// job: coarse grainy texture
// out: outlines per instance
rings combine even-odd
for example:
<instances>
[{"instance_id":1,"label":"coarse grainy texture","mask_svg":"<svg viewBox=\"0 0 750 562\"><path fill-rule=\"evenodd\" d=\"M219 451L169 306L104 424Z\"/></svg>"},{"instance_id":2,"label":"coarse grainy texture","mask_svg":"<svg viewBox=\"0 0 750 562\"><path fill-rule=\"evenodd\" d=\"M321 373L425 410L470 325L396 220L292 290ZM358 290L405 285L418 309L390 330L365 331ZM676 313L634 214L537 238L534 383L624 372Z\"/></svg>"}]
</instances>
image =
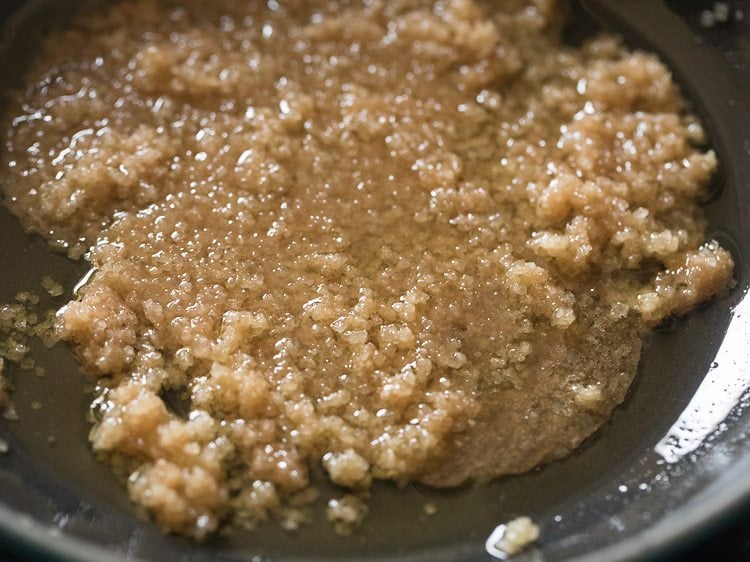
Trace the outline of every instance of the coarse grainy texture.
<instances>
[{"instance_id":1,"label":"coarse grainy texture","mask_svg":"<svg viewBox=\"0 0 750 562\"><path fill-rule=\"evenodd\" d=\"M704 237L704 222L698 205L717 162L664 65L654 55L627 51L614 37L602 36L575 48L560 43L564 11L552 0L341 1L133 0L108 6L51 34L7 113L0 179L7 203L25 225L77 256L85 253L95 272L59 316L60 335L73 346L83 367L98 381L91 441L128 479L129 494L165 529L203 539L228 518L249 526L276 514L289 529L305 521L304 506L315 499L309 469L320 464L333 482L352 492L329 502L327 516L344 533L365 516L364 496L374 478L446 486L522 472L568 453L603 423L624 396L636 372L642 337L649 327L727 289L734 269L729 253Z\"/></svg>"},{"instance_id":2,"label":"coarse grainy texture","mask_svg":"<svg viewBox=\"0 0 750 562\"><path fill-rule=\"evenodd\" d=\"M42 281L41 285L48 294L53 297L61 297L64 293L64 289L61 284L56 281L49 276L45 276Z\"/></svg>"},{"instance_id":3,"label":"coarse grainy texture","mask_svg":"<svg viewBox=\"0 0 750 562\"><path fill-rule=\"evenodd\" d=\"M351 494L347 494L342 497L329 500L326 512L326 517L329 523L333 525L336 532L342 535L347 535L352 533L361 523L368 513L369 509L364 501L356 496Z\"/></svg>"},{"instance_id":4,"label":"coarse grainy texture","mask_svg":"<svg viewBox=\"0 0 750 562\"><path fill-rule=\"evenodd\" d=\"M36 293L22 292L16 295L15 302L0 305L0 358L17 364L24 370L34 370L39 373L43 371L42 367L37 366L34 359L31 355L31 338L36 338L49 348L58 340L55 328L55 309L40 310L40 298Z\"/></svg>"},{"instance_id":5,"label":"coarse grainy texture","mask_svg":"<svg viewBox=\"0 0 750 562\"><path fill-rule=\"evenodd\" d=\"M507 523L499 526L493 533L489 540L488 551L494 556L503 560L521 552L526 549L538 539L540 534L540 528L528 517L519 517Z\"/></svg>"},{"instance_id":6,"label":"coarse grainy texture","mask_svg":"<svg viewBox=\"0 0 750 562\"><path fill-rule=\"evenodd\" d=\"M37 365L32 353L32 340L39 340L47 347L51 347L58 339L55 326L55 309L45 309L40 303L40 297L35 293L25 291L17 294L13 303L0 304L0 411L6 419L17 419L15 407L9 400L11 385L5 375L6 360L18 366L22 372L33 371L37 377L44 377L46 371L41 365Z\"/></svg>"}]
</instances>

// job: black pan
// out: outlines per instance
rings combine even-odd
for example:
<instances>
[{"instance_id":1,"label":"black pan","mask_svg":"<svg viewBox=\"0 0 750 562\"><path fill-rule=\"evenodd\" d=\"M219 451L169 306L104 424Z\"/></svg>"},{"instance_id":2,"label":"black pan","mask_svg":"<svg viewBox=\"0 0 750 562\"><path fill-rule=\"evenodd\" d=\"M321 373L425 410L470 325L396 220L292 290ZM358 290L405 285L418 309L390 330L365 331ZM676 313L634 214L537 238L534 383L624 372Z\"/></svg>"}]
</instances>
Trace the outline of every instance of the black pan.
<instances>
[{"instance_id":1,"label":"black pan","mask_svg":"<svg viewBox=\"0 0 750 562\"><path fill-rule=\"evenodd\" d=\"M737 19L735 11L750 20L750 2L725 2L718 8L729 7L729 22L720 22L704 13L714 2L638 0L584 1L573 10L578 22L570 31L571 42L590 30L592 17L624 35L632 45L656 51L670 64L680 85L701 116L720 157L721 171L706 210L711 225L708 233L735 254L737 285L729 296L659 330L645 345L638 377L626 403L617 410L609 423L572 456L522 476L502 479L487 485L446 492L381 484L374 489L370 516L361 532L350 538L337 537L326 523L312 524L290 535L271 523L253 532L215 538L201 545L160 533L153 525L137 517L119 483L91 454L87 441L85 380L63 345L35 355L49 373L42 379L10 367L10 376L17 388L13 398L20 420L0 420L0 439L8 444L8 451L0 454L0 543L10 544L29 555L51 559L105 561L126 559L203 561L223 560L490 560L483 543L497 524L520 515L531 515L541 528L541 540L517 560L616 560L650 558L689 542L750 500L750 413L746 411L750 374L746 361L750 347L750 300L744 300L749 283L750 233L750 21ZM70 291L86 268L50 250L41 238L25 234L4 208L0 212L0 302L9 302L18 291L37 288L45 274L55 277ZM21 71L42 27L62 19L78 1L0 1L0 19L6 23L1 79L8 82ZM437 514L425 516L423 506L428 500L437 504ZM62 304L50 298L45 307Z\"/></svg>"}]
</instances>

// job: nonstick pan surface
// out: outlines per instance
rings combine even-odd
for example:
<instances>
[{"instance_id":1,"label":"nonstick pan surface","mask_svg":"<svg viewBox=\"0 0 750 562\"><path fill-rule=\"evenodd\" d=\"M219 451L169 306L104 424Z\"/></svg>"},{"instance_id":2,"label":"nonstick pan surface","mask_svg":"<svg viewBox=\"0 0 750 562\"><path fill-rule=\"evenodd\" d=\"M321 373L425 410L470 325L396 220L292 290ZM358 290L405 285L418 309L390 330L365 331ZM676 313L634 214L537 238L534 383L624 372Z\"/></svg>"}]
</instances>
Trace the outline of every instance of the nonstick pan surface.
<instances>
[{"instance_id":1,"label":"nonstick pan surface","mask_svg":"<svg viewBox=\"0 0 750 562\"><path fill-rule=\"evenodd\" d=\"M658 52L670 65L685 94L703 120L722 166L706 209L710 224L709 233L735 254L737 284L730 295L658 330L645 345L638 377L627 400L603 429L570 457L522 476L501 479L487 485L445 492L380 484L373 491L370 516L360 533L341 539L326 523L314 523L290 534L269 523L252 532L219 537L201 545L160 533L156 527L138 517L111 472L94 458L88 446L86 382L65 346L39 350L35 357L48 372L42 379L9 367L19 421L0 419L0 439L9 446L0 456L0 542L10 543L30 555L50 559L106 561L123 559L204 561L213 560L491 560L483 544L496 525L519 515L529 515L542 527L539 543L516 560L611 560L648 558L663 554L708 530L716 521L750 502L750 413L746 408L750 383L750 299L745 298L750 279L750 2L726 2L729 19L706 28L713 2L639 0L583 1L573 11L580 21L571 31L571 42L596 19L624 36L633 45ZM0 302L10 302L18 291L38 289L44 275L53 276L70 292L86 268L51 250L42 238L25 234L5 208L0 209ZM76 1L25 2L4 0L0 5L0 19L6 24L1 79L8 82L21 72L41 28L62 20ZM428 500L437 506L437 513L427 517L422 508ZM43 306L58 306L65 301L50 299Z\"/></svg>"}]
</instances>

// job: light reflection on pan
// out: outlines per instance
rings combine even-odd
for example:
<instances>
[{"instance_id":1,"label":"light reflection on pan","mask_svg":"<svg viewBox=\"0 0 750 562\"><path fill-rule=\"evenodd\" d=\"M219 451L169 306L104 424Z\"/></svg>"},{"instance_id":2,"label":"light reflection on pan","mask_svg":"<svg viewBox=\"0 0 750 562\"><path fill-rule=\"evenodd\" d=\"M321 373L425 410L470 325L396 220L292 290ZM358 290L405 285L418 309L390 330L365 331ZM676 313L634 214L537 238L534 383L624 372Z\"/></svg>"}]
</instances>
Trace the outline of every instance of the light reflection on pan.
<instances>
[{"instance_id":1,"label":"light reflection on pan","mask_svg":"<svg viewBox=\"0 0 750 562\"><path fill-rule=\"evenodd\" d=\"M750 348L750 302L745 298L734 311L734 317L710 370L685 409L666 434L655 446L655 450L669 464L675 463L688 454L696 450L712 433L718 429L730 413L740 402L750 388L750 365L746 362L745 351Z\"/></svg>"}]
</instances>

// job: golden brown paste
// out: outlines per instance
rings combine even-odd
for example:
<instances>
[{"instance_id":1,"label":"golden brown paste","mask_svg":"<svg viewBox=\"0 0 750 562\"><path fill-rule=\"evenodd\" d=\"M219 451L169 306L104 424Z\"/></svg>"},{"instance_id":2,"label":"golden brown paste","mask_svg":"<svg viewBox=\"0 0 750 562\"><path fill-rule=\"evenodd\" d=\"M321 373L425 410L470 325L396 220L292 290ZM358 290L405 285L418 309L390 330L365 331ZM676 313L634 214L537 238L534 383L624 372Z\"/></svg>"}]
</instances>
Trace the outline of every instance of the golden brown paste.
<instances>
[{"instance_id":1,"label":"golden brown paste","mask_svg":"<svg viewBox=\"0 0 750 562\"><path fill-rule=\"evenodd\" d=\"M312 500L310 468L321 463L331 480L353 492L329 503L329 519L339 527L358 522L367 508L360 499L375 478L447 486L521 472L568 453L602 424L623 398L636 372L642 336L649 327L726 289L734 268L729 253L704 238L704 221L697 205L717 163L665 66L654 55L629 51L607 35L575 48L561 44L562 11L553 0L339 1L137 0L116 3L51 34L8 113L0 179L8 204L25 225L90 262L95 271L76 299L59 312L60 333L73 347L85 370L98 379L91 442L128 476L129 495L165 529L202 539L228 517L250 525L274 513L293 527L299 506ZM188 413L180 417L164 396L184 392Z\"/></svg>"}]
</instances>

